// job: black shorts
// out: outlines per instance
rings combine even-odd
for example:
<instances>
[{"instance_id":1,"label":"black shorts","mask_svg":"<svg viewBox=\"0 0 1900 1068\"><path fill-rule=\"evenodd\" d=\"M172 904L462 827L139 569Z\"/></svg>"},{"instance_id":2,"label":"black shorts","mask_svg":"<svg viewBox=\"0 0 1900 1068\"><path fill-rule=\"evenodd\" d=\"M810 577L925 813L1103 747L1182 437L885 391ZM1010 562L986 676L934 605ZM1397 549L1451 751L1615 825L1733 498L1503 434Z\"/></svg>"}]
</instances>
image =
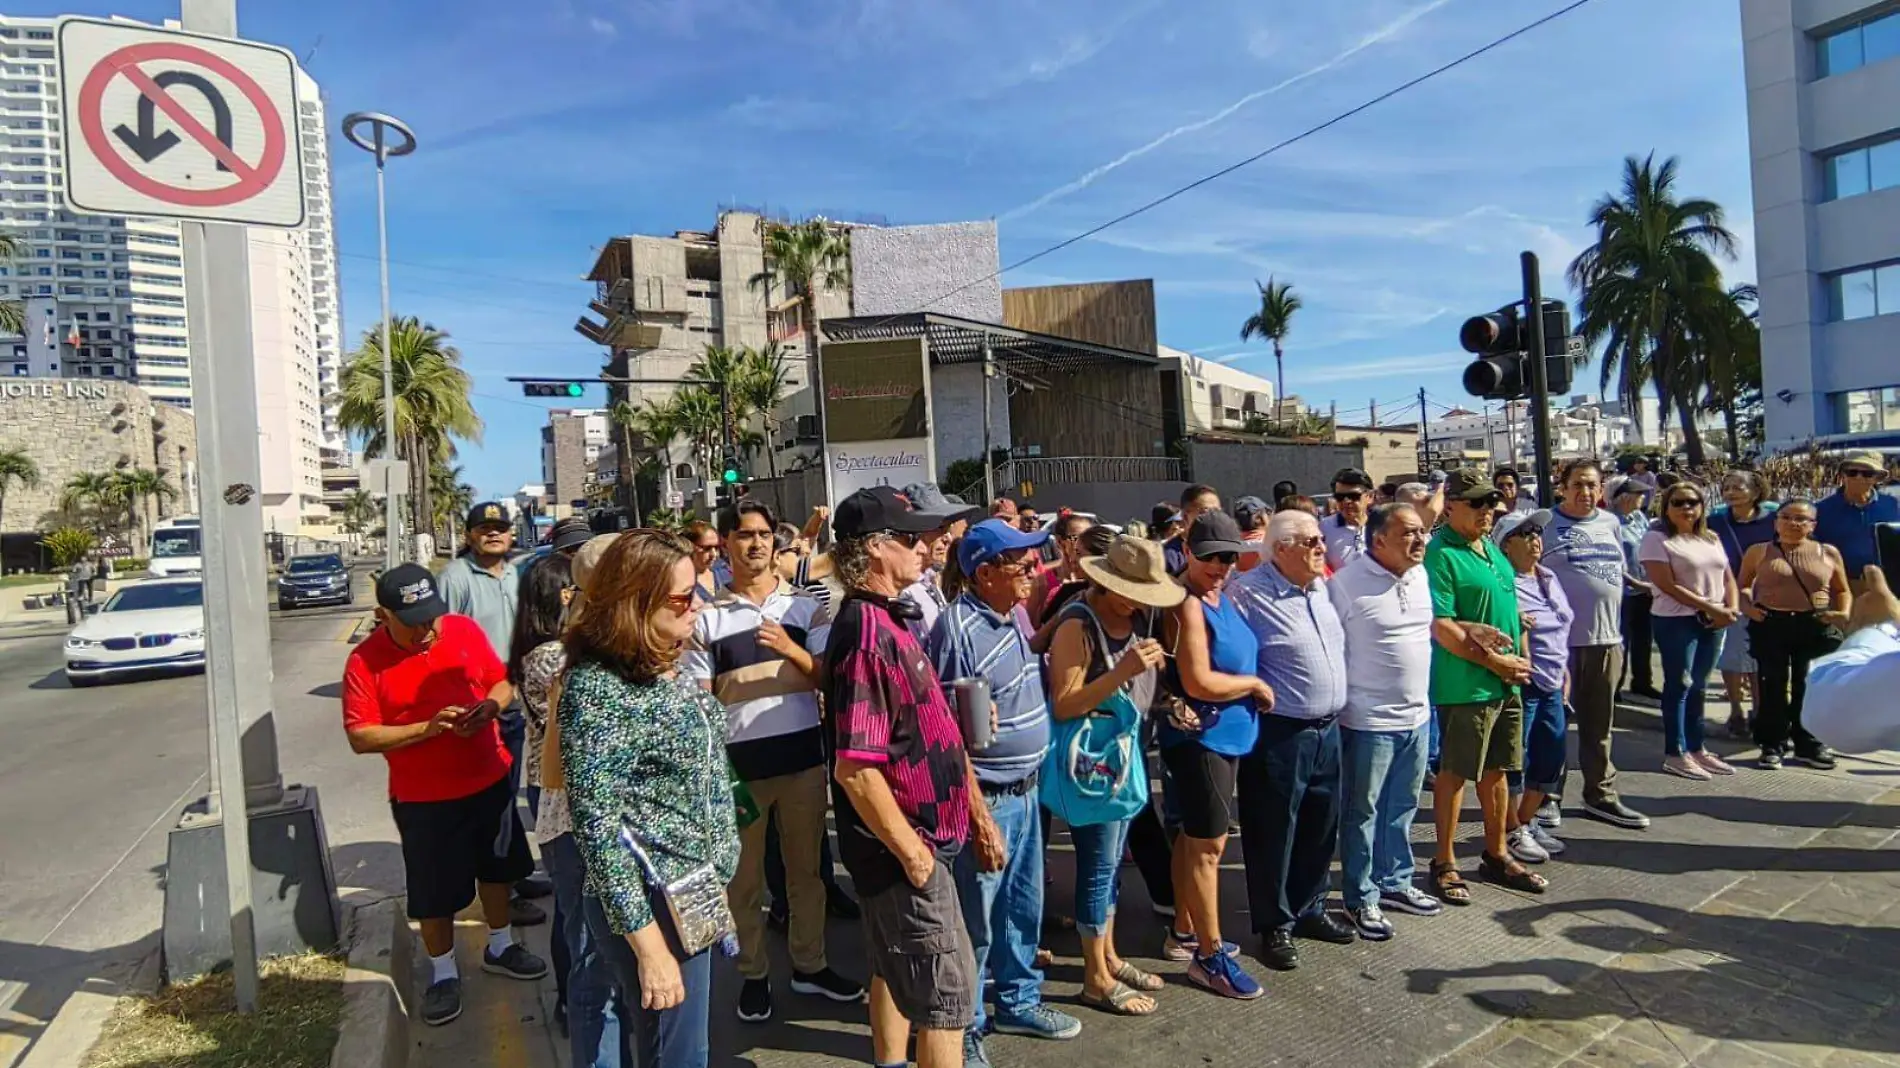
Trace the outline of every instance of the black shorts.
<instances>
[{"instance_id":1,"label":"black shorts","mask_svg":"<svg viewBox=\"0 0 1900 1068\"><path fill-rule=\"evenodd\" d=\"M951 860L940 856L932 875L920 891L903 878L879 892L864 895L861 905L871 975L882 978L902 1016L918 1028L963 1032L972 1022L978 989L973 948L963 921Z\"/></svg>"},{"instance_id":2,"label":"black shorts","mask_svg":"<svg viewBox=\"0 0 1900 1068\"><path fill-rule=\"evenodd\" d=\"M1238 758L1215 753L1192 741L1162 747L1161 756L1170 774L1174 808L1180 819L1180 831L1189 838L1211 840L1226 836L1236 813L1235 800Z\"/></svg>"},{"instance_id":3,"label":"black shorts","mask_svg":"<svg viewBox=\"0 0 1900 1068\"><path fill-rule=\"evenodd\" d=\"M493 785L468 797L436 802L390 802L401 843L406 876L409 917L417 920L451 918L475 900L477 883L513 883L534 873L534 861L515 806L510 777L505 775Z\"/></svg>"}]
</instances>

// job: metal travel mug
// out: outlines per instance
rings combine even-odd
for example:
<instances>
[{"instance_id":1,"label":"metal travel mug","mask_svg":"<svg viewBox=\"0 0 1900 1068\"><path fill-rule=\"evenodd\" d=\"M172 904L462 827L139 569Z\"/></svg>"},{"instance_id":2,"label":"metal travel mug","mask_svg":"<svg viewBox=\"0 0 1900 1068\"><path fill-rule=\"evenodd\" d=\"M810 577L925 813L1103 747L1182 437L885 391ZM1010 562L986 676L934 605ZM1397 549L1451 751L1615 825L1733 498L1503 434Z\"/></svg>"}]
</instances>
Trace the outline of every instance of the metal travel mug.
<instances>
[{"instance_id":1,"label":"metal travel mug","mask_svg":"<svg viewBox=\"0 0 1900 1068\"><path fill-rule=\"evenodd\" d=\"M956 679L952 684L966 746L969 750L980 751L988 749L993 741L991 717L991 694L988 680L980 677Z\"/></svg>"}]
</instances>

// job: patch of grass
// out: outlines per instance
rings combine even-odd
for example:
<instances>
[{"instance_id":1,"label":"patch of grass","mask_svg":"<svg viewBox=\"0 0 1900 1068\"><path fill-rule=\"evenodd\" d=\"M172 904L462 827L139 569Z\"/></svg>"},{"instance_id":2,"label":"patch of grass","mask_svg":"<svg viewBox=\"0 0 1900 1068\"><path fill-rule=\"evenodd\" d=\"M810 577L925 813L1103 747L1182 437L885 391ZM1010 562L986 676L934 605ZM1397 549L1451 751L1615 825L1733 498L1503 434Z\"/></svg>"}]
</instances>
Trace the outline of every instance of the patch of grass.
<instances>
[{"instance_id":1,"label":"patch of grass","mask_svg":"<svg viewBox=\"0 0 1900 1068\"><path fill-rule=\"evenodd\" d=\"M236 1013L233 982L227 972L166 988L153 998L124 999L85 1064L86 1068L324 1068L329 1064L342 1010L344 961L315 953L267 960L261 963L258 1010L246 1017Z\"/></svg>"},{"instance_id":2,"label":"patch of grass","mask_svg":"<svg viewBox=\"0 0 1900 1068\"><path fill-rule=\"evenodd\" d=\"M63 588L65 580L63 575L29 573L0 576L0 588L42 586L49 588Z\"/></svg>"}]
</instances>

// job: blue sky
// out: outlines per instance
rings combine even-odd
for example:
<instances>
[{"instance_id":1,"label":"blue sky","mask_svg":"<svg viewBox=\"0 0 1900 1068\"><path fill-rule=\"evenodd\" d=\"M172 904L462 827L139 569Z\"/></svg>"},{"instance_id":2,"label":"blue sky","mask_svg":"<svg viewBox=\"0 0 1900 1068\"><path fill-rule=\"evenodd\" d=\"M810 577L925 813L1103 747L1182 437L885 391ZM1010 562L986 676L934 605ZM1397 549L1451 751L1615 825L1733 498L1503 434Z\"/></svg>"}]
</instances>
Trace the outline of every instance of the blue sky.
<instances>
[{"instance_id":1,"label":"blue sky","mask_svg":"<svg viewBox=\"0 0 1900 1068\"><path fill-rule=\"evenodd\" d=\"M541 409L502 376L597 373L600 352L571 331L592 290L579 279L608 235L709 227L721 202L912 223L997 217L1006 264L1042 249L1165 191L1249 155L1561 6L1565 0L828 0L326 0L322 3L239 0L242 34L291 48L326 89L332 119L359 108L392 112L416 128L422 148L389 168L394 307L448 329L464 354L488 433L461 453L468 479L487 495L538 480ZM1723 202L1744 245L1735 278L1754 277L1739 13L1732 1L1595 0L1562 20L1218 182L1004 277L1006 286L1132 277L1156 279L1161 341L1271 376L1271 354L1236 337L1269 273L1291 281L1307 301L1287 345L1287 388L1321 408L1336 399L1343 418L1362 418L1369 403L1409 418L1420 385L1446 404L1460 401L1457 324L1512 297L1522 248L1543 254L1548 288L1587 239L1582 222L1633 152L1681 156L1684 191ZM378 319L373 170L332 131L347 336L355 339ZM177 4L115 0L82 13L176 18ZM73 7L15 1L13 14L53 14Z\"/></svg>"}]
</instances>

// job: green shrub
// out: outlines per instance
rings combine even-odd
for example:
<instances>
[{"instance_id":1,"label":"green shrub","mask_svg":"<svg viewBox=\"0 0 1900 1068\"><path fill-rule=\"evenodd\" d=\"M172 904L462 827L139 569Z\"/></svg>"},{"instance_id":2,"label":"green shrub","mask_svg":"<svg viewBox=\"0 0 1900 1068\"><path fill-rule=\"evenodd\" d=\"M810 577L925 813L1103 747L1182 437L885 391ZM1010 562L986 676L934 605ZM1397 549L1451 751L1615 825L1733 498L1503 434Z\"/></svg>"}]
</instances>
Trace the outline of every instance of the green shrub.
<instances>
[{"instance_id":1,"label":"green shrub","mask_svg":"<svg viewBox=\"0 0 1900 1068\"><path fill-rule=\"evenodd\" d=\"M62 570L70 567L94 549L96 542L94 537L89 531L69 527L56 530L44 536L43 541L46 549L51 553L55 567Z\"/></svg>"},{"instance_id":2,"label":"green shrub","mask_svg":"<svg viewBox=\"0 0 1900 1068\"><path fill-rule=\"evenodd\" d=\"M144 572L149 567L149 560L142 558L118 558L113 560L112 566L114 574L122 574L128 572Z\"/></svg>"}]
</instances>

